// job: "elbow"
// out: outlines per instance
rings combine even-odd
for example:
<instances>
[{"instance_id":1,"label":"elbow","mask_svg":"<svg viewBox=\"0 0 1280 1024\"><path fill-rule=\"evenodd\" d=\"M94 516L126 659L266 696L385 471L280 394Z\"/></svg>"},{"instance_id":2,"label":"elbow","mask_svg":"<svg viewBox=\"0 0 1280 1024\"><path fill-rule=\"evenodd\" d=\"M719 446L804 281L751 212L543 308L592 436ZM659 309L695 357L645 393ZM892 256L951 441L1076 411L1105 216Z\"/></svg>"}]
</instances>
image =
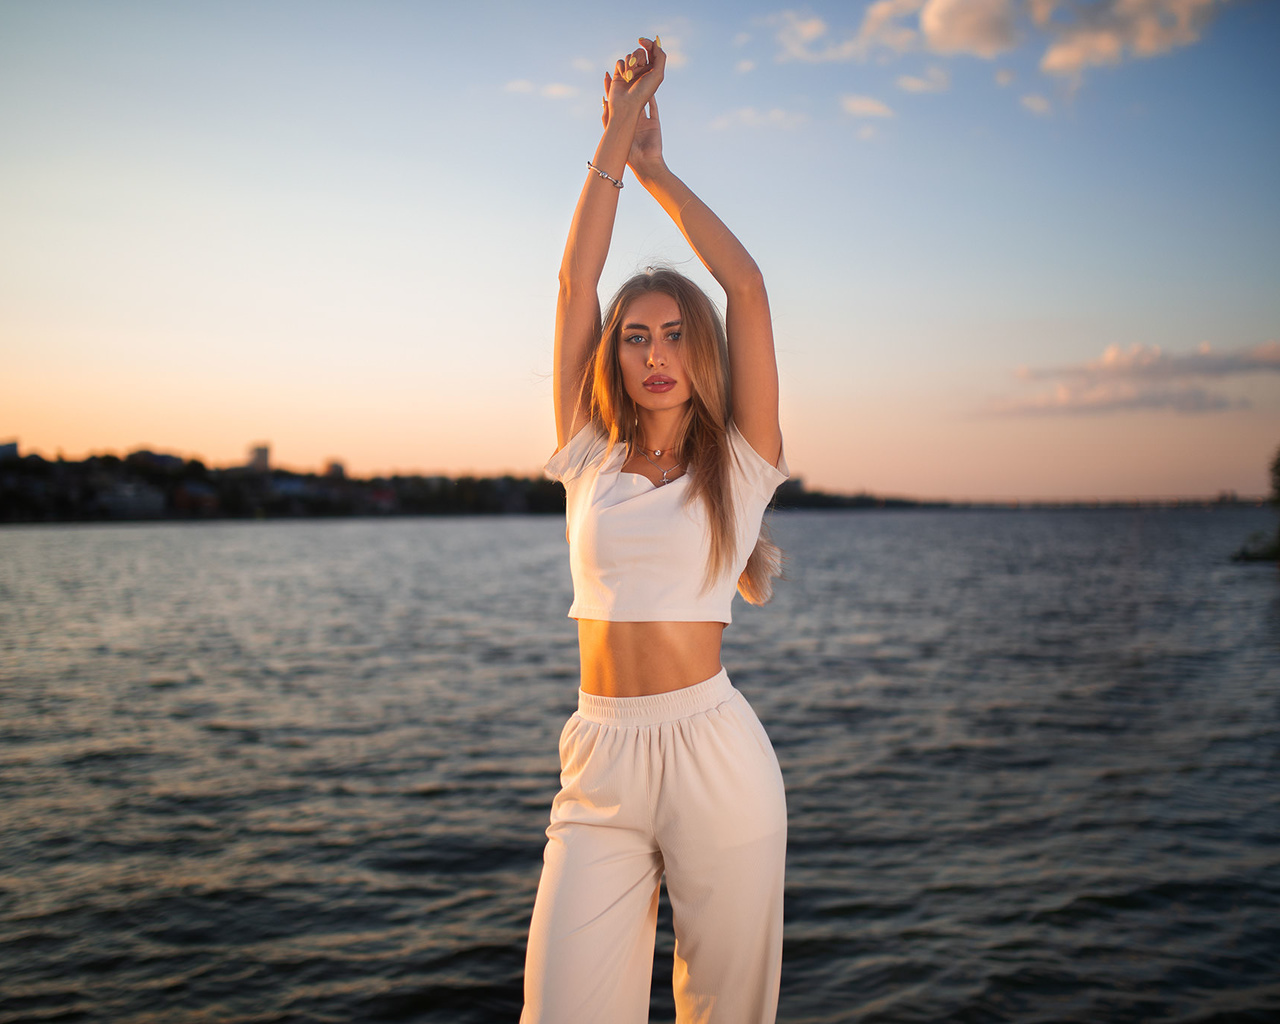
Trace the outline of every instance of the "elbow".
<instances>
[{"instance_id":1,"label":"elbow","mask_svg":"<svg viewBox=\"0 0 1280 1024\"><path fill-rule=\"evenodd\" d=\"M567 306L582 292L583 288L582 282L562 267L558 277L558 301L561 306Z\"/></svg>"},{"instance_id":2,"label":"elbow","mask_svg":"<svg viewBox=\"0 0 1280 1024\"><path fill-rule=\"evenodd\" d=\"M558 275L558 283L559 293L562 299L575 295L589 287L590 283L584 280L582 274L574 269L569 263L565 262L561 264Z\"/></svg>"},{"instance_id":3,"label":"elbow","mask_svg":"<svg viewBox=\"0 0 1280 1024\"><path fill-rule=\"evenodd\" d=\"M723 284L727 295L736 298L746 299L767 300L767 292L763 275L755 261L749 259L747 265L733 275L733 279Z\"/></svg>"},{"instance_id":4,"label":"elbow","mask_svg":"<svg viewBox=\"0 0 1280 1024\"><path fill-rule=\"evenodd\" d=\"M559 290L562 295L567 293L573 285L573 276L567 265L562 263L559 269L558 276L558 284Z\"/></svg>"}]
</instances>

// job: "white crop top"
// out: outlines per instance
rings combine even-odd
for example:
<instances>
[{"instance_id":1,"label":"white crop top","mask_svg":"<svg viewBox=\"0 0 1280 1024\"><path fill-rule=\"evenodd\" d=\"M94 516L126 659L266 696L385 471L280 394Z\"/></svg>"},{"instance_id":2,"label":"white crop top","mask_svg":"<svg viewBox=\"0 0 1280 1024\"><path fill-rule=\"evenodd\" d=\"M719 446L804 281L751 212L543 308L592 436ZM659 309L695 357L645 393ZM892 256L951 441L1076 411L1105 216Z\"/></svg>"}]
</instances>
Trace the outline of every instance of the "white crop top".
<instances>
[{"instance_id":1,"label":"white crop top","mask_svg":"<svg viewBox=\"0 0 1280 1024\"><path fill-rule=\"evenodd\" d=\"M736 543L734 564L710 587L704 587L710 535L703 501L688 501L689 473L658 487L642 475L620 471L626 459L626 445L619 443L607 454L607 437L595 423L586 425L546 463L546 475L565 484L567 496L567 518L574 600L568 614L570 618L615 621L732 621L731 606L737 583L758 538L763 514L777 486L790 476L783 456L776 469L752 448L732 423L729 429L730 448L729 471L735 512Z\"/></svg>"}]
</instances>

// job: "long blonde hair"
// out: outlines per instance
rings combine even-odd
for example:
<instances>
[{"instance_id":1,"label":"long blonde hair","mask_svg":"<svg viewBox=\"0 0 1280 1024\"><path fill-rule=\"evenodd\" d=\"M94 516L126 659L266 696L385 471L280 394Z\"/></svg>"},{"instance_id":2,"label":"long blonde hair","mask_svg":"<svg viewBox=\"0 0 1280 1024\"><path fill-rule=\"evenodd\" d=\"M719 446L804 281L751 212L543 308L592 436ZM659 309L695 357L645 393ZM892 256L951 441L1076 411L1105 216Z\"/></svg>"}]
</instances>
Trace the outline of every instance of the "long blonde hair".
<instances>
[{"instance_id":1,"label":"long blonde hair","mask_svg":"<svg viewBox=\"0 0 1280 1024\"><path fill-rule=\"evenodd\" d=\"M731 387L726 330L717 308L698 286L676 271L661 267L635 276L623 283L605 311L599 341L586 365L581 387L592 418L608 435L610 445L625 444L628 458L637 452L637 410L625 388L618 353L624 316L631 303L642 294L659 292L675 300L681 316L681 360L693 395L673 444L691 479L688 500L704 502L710 530L710 548L704 588L709 588L736 559L736 513L730 497L729 460L732 456L728 438ZM764 604L772 595L772 580L780 575L782 554L763 527L736 588L750 604Z\"/></svg>"}]
</instances>

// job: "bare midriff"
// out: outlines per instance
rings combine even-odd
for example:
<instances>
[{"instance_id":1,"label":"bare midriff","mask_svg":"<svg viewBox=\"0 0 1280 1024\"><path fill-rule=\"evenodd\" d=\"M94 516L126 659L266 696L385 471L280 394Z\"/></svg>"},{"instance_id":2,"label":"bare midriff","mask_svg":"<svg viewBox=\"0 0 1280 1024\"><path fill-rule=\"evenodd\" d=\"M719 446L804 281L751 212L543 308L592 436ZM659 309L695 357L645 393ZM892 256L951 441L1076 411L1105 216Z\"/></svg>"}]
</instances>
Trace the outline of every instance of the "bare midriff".
<instances>
[{"instance_id":1,"label":"bare midriff","mask_svg":"<svg viewBox=\"0 0 1280 1024\"><path fill-rule=\"evenodd\" d=\"M640 696L671 691L693 685L713 677L721 670L720 657L724 622L617 622L580 618L578 625L581 667L581 688L587 693L612 697Z\"/></svg>"}]
</instances>

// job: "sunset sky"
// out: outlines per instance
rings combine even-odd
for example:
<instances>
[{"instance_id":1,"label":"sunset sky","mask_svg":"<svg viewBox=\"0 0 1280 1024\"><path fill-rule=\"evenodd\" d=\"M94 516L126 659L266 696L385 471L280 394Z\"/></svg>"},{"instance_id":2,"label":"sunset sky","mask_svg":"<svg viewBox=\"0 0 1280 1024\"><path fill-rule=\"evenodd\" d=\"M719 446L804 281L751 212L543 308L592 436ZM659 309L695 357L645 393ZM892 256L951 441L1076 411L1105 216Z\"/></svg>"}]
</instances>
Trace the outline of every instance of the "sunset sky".
<instances>
[{"instance_id":1,"label":"sunset sky","mask_svg":"<svg viewBox=\"0 0 1280 1024\"><path fill-rule=\"evenodd\" d=\"M273 463L305 471L342 458L350 472L536 473L554 446L550 375L557 267L574 202L598 137L601 75L642 34L660 33L671 58L659 99L668 162L737 232L764 270L773 304L789 465L810 487L923 497L1064 498L1262 494L1280 432L1280 5L1272 0L882 0L876 3L655 3L643 24L617 4L83 1L0 3L0 438L53 458L147 447L225 465L242 463L250 443L270 442ZM628 180L601 293L651 263L669 262L715 288L655 203Z\"/></svg>"}]
</instances>

